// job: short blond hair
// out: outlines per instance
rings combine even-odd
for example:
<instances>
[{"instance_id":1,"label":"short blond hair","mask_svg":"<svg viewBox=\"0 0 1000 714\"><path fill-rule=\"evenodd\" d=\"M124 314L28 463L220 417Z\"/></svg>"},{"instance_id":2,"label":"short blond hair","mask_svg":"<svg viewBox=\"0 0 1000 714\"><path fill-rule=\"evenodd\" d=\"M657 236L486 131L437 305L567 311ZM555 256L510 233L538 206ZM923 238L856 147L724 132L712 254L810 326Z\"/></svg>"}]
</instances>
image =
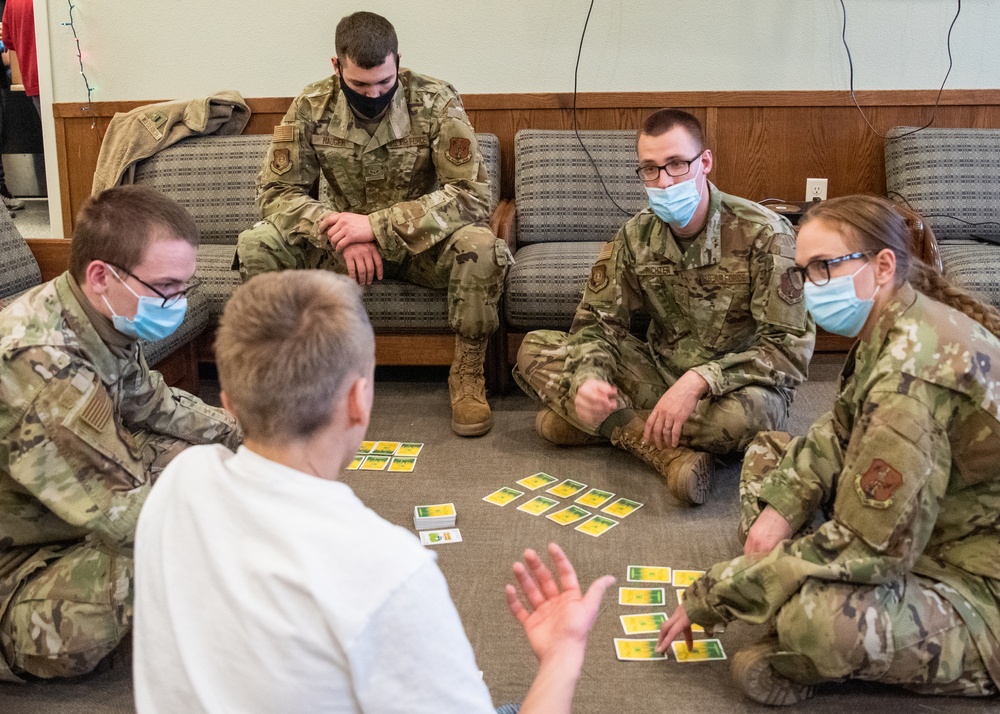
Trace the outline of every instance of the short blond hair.
<instances>
[{"instance_id":1,"label":"short blond hair","mask_svg":"<svg viewBox=\"0 0 1000 714\"><path fill-rule=\"evenodd\" d=\"M293 270L258 275L239 287L226 305L215 340L215 353L221 388L246 437L263 442L307 438L331 421L335 402L353 375L369 375L374 366L374 337L358 285L345 277L321 270Z\"/></svg>"}]
</instances>

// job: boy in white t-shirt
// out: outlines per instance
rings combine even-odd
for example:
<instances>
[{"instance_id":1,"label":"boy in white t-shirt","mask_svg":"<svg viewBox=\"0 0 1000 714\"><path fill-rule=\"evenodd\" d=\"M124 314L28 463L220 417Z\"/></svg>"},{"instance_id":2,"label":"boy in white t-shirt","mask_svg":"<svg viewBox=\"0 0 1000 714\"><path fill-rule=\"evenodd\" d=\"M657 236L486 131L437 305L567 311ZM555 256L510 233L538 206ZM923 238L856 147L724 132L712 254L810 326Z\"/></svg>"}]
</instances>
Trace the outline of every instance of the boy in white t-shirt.
<instances>
[{"instance_id":1,"label":"boy in white t-shirt","mask_svg":"<svg viewBox=\"0 0 1000 714\"><path fill-rule=\"evenodd\" d=\"M389 523L364 506L338 478L365 435L373 400L374 340L357 284L327 271L287 271L258 276L237 290L225 310L217 335L216 354L224 406L236 416L244 432L244 444L236 454L218 446L192 447L176 458L161 476L142 510L137 531L134 656L135 694L138 712L429 712L493 713L493 706L435 557L408 531ZM507 603L524 628L541 665L520 712L569 712L589 633L604 594L614 579L604 575L582 594L571 564L557 545L548 547L558 574L558 583L532 550L513 571L532 612L524 607L514 587L507 585Z\"/></svg>"}]
</instances>

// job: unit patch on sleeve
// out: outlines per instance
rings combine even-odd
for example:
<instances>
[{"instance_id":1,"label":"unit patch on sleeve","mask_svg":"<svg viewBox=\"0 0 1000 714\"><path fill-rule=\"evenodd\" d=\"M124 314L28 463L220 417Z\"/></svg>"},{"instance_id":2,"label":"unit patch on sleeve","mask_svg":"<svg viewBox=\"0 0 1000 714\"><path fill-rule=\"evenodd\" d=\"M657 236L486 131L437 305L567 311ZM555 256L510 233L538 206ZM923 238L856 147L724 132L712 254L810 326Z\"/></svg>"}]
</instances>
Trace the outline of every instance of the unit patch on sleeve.
<instances>
[{"instance_id":1,"label":"unit patch on sleeve","mask_svg":"<svg viewBox=\"0 0 1000 714\"><path fill-rule=\"evenodd\" d=\"M903 475L883 459L875 458L871 463L867 470L862 474L857 482L859 493L865 503L877 508L888 508L891 504L891 497L903 484Z\"/></svg>"},{"instance_id":2,"label":"unit patch on sleeve","mask_svg":"<svg viewBox=\"0 0 1000 714\"><path fill-rule=\"evenodd\" d=\"M457 165L463 164L471 159L471 143L469 139L458 137L451 137L448 149L446 153L447 158L453 163Z\"/></svg>"}]
</instances>

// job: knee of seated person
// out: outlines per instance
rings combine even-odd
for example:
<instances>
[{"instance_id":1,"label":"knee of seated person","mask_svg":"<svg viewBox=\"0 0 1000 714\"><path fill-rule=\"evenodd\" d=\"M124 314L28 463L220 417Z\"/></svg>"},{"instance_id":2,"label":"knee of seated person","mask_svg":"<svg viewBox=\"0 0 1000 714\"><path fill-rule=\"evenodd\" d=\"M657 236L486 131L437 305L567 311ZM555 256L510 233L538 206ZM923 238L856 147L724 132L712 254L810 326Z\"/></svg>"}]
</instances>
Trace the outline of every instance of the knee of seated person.
<instances>
[{"instance_id":1,"label":"knee of seated person","mask_svg":"<svg viewBox=\"0 0 1000 714\"><path fill-rule=\"evenodd\" d=\"M496 237L488 227L472 225L461 228L456 231L450 249L456 252L456 263L463 265L471 264L476 268L478 273L485 275L498 273L506 270L509 263L509 252L505 244Z\"/></svg>"},{"instance_id":2,"label":"knee of seated person","mask_svg":"<svg viewBox=\"0 0 1000 714\"><path fill-rule=\"evenodd\" d=\"M807 587L795 595L779 610L775 623L781 650L786 653L781 662L771 662L779 672L794 680L809 683L846 677L854 670L852 647L844 645L857 641L857 625L844 618L831 616L831 602L819 603L819 599L839 599L840 584L830 583L829 587L822 585L813 588Z\"/></svg>"},{"instance_id":3,"label":"knee of seated person","mask_svg":"<svg viewBox=\"0 0 1000 714\"><path fill-rule=\"evenodd\" d=\"M284 244L284 240L280 233L274 225L267 221L262 221L239 234L237 245L237 253L240 271L244 281L260 273L276 271L286 267L278 257Z\"/></svg>"},{"instance_id":4,"label":"knee of seated person","mask_svg":"<svg viewBox=\"0 0 1000 714\"><path fill-rule=\"evenodd\" d=\"M80 676L92 672L103 659L113 651L127 632L109 605L46 600L17 603L9 610L8 657L13 670L46 679Z\"/></svg>"},{"instance_id":5,"label":"knee of seated person","mask_svg":"<svg viewBox=\"0 0 1000 714\"><path fill-rule=\"evenodd\" d=\"M526 376L532 374L544 362L549 360L543 354L557 346L557 336L565 334L551 330L538 330L527 333L523 339L517 353L516 368L521 374Z\"/></svg>"}]
</instances>

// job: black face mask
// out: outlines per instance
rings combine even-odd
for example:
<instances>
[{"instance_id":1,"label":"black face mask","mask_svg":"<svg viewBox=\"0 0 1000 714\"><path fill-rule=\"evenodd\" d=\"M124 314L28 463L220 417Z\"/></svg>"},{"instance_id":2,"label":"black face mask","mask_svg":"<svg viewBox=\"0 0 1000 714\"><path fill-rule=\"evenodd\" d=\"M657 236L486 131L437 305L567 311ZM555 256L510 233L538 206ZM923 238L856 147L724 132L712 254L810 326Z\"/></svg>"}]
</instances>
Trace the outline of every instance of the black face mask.
<instances>
[{"instance_id":1,"label":"black face mask","mask_svg":"<svg viewBox=\"0 0 1000 714\"><path fill-rule=\"evenodd\" d=\"M355 91L349 87L341 75L340 80L341 89L350 107L358 114L367 119L372 120L380 116L390 103L399 85L398 76L392 88L382 95L375 97L370 97Z\"/></svg>"}]
</instances>

